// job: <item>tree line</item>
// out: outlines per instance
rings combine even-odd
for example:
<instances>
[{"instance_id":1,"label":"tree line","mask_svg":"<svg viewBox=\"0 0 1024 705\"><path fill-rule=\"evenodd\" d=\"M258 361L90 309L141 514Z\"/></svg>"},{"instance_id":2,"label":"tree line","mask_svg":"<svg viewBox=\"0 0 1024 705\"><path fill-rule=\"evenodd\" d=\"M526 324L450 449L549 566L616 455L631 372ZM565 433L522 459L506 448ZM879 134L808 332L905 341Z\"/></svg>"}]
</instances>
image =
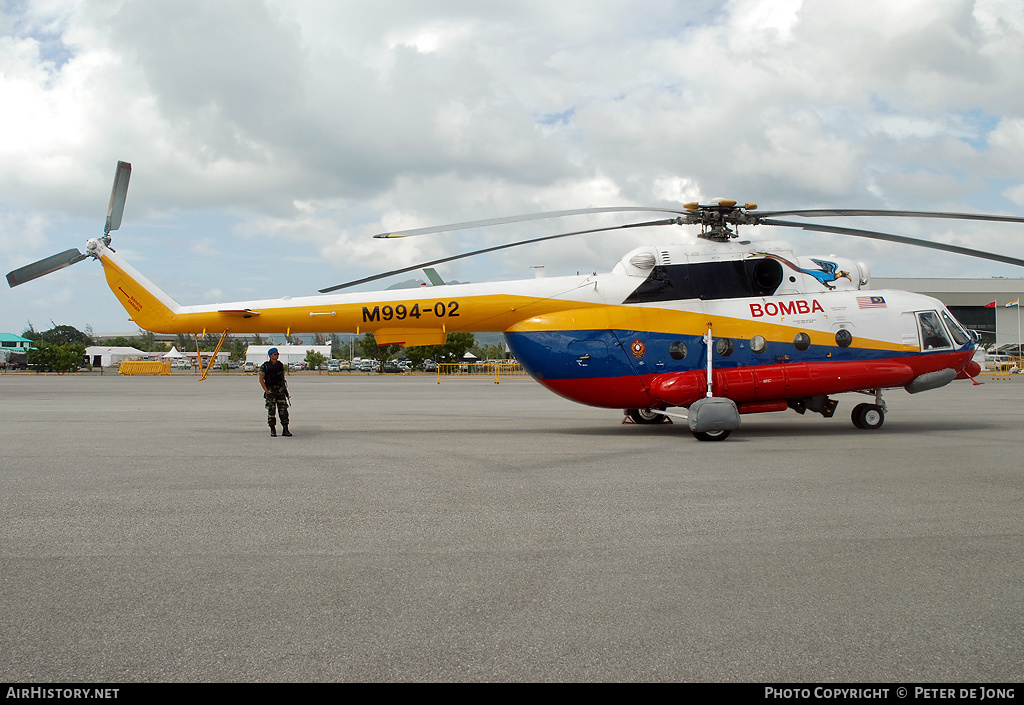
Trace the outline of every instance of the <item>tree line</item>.
<instances>
[{"instance_id":1,"label":"tree line","mask_svg":"<svg viewBox=\"0 0 1024 705\"><path fill-rule=\"evenodd\" d=\"M30 321L21 336L32 341L32 348L27 353L28 363L37 369L64 373L77 370L85 361L85 348L94 344L94 337L90 326L83 332L69 325L55 325L49 330L38 332ZM467 351L483 359L505 358L506 354L503 344L477 344L473 333L449 333L444 345L411 347L403 351L414 367L422 367L424 361L451 362L461 360ZM331 358L341 358L346 352L376 361L383 365L404 350L401 345L378 345L372 332L358 338L354 349L342 343L338 334L313 334L314 343L331 344ZM154 334L140 329L138 337L127 338L123 336L107 339L104 344L111 347L133 347L141 351L159 351L168 349L166 344L155 340ZM248 344L260 345L267 344L259 333L250 337L233 338L228 345L232 360L244 360ZM219 335L209 334L199 337L199 350L206 352L213 351L218 341ZM180 350L189 350L196 347L195 337L178 334L175 343ZM329 359L319 353L315 353L316 367ZM285 336L287 343L299 344L300 336Z\"/></svg>"},{"instance_id":2,"label":"tree line","mask_svg":"<svg viewBox=\"0 0 1024 705\"><path fill-rule=\"evenodd\" d=\"M92 337L68 325L56 325L47 331L37 332L29 321L27 329L22 333L22 337L32 341L32 346L27 352L27 362L38 370L66 373L78 370L85 360L85 347L92 344Z\"/></svg>"}]
</instances>

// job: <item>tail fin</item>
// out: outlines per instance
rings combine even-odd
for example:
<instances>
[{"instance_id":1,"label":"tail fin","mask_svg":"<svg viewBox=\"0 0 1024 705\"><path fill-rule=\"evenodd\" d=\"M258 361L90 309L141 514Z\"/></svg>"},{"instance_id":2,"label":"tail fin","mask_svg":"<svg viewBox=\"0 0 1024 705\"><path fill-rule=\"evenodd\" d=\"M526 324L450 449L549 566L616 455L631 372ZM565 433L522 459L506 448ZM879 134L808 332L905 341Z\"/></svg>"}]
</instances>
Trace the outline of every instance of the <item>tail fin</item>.
<instances>
[{"instance_id":1,"label":"tail fin","mask_svg":"<svg viewBox=\"0 0 1024 705\"><path fill-rule=\"evenodd\" d=\"M167 333L179 332L174 322L182 309L178 303L119 257L110 249L97 240L89 242L89 249L100 261L103 266L108 285L132 319L139 327L152 332Z\"/></svg>"}]
</instances>

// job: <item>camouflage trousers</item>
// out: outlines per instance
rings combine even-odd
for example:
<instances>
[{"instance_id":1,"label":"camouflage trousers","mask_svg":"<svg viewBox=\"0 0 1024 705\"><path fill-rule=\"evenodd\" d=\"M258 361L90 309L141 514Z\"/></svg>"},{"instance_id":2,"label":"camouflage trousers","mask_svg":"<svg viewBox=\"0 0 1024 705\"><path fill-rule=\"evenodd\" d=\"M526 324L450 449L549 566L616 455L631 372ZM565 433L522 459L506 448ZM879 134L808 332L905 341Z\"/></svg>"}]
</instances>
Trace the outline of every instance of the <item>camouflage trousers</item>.
<instances>
[{"instance_id":1,"label":"camouflage trousers","mask_svg":"<svg viewBox=\"0 0 1024 705\"><path fill-rule=\"evenodd\" d=\"M289 425L288 400L286 389L282 387L271 387L265 395L265 404L268 414L268 425L272 427L276 426L275 411L275 407L283 426Z\"/></svg>"}]
</instances>

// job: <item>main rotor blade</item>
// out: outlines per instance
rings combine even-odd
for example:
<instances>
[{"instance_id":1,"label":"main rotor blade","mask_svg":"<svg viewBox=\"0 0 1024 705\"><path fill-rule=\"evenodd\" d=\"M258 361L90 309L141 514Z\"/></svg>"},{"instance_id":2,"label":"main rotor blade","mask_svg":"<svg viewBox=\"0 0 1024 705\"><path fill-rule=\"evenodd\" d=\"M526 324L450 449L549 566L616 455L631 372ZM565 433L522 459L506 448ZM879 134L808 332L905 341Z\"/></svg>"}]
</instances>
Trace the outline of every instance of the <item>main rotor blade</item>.
<instances>
[{"instance_id":1,"label":"main rotor blade","mask_svg":"<svg viewBox=\"0 0 1024 705\"><path fill-rule=\"evenodd\" d=\"M766 217L779 216L824 217L868 216L873 217L903 217L972 220L996 222L1013 222L1024 223L1024 217L961 213L887 210L839 209L820 209L818 210L758 211L754 211L755 215Z\"/></svg>"},{"instance_id":2,"label":"main rotor blade","mask_svg":"<svg viewBox=\"0 0 1024 705\"><path fill-rule=\"evenodd\" d=\"M9 272L6 276L10 287L14 287L71 265L88 257L77 249L73 248Z\"/></svg>"},{"instance_id":3,"label":"main rotor blade","mask_svg":"<svg viewBox=\"0 0 1024 705\"><path fill-rule=\"evenodd\" d=\"M391 276L435 265L469 257L527 244L577 235L622 229L677 224L677 219L668 219L658 221L621 225L577 231L542 237L500 245L451 256L398 269L319 290L322 293L327 293L341 289L385 278Z\"/></svg>"},{"instance_id":4,"label":"main rotor blade","mask_svg":"<svg viewBox=\"0 0 1024 705\"><path fill-rule=\"evenodd\" d=\"M569 210L544 212L451 224L398 231L374 235L375 238L397 238L480 227L576 215L621 212L659 212L679 214L686 214L686 210L645 207L600 207Z\"/></svg>"},{"instance_id":5,"label":"main rotor blade","mask_svg":"<svg viewBox=\"0 0 1024 705\"><path fill-rule=\"evenodd\" d=\"M798 228L810 231L841 234L911 245L1006 263L1024 267L1024 260L1001 255L963 247L874 231L822 225L762 219L759 224Z\"/></svg>"},{"instance_id":6,"label":"main rotor blade","mask_svg":"<svg viewBox=\"0 0 1024 705\"><path fill-rule=\"evenodd\" d=\"M104 235L109 234L110 231L117 230L120 226L122 218L131 171L131 163L119 161L116 168L115 175L105 226Z\"/></svg>"}]
</instances>

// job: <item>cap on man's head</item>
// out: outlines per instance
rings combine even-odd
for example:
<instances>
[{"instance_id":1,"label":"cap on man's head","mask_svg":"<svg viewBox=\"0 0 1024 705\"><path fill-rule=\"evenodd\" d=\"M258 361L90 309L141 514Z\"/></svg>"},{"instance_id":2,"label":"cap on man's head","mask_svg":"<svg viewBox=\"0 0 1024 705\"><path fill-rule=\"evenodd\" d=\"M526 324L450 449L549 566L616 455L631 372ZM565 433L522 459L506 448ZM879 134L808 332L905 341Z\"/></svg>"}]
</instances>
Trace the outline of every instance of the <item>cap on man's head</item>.
<instances>
[{"instance_id":1,"label":"cap on man's head","mask_svg":"<svg viewBox=\"0 0 1024 705\"><path fill-rule=\"evenodd\" d=\"M279 353L278 348L275 347L268 350L268 356L271 356Z\"/></svg>"}]
</instances>

